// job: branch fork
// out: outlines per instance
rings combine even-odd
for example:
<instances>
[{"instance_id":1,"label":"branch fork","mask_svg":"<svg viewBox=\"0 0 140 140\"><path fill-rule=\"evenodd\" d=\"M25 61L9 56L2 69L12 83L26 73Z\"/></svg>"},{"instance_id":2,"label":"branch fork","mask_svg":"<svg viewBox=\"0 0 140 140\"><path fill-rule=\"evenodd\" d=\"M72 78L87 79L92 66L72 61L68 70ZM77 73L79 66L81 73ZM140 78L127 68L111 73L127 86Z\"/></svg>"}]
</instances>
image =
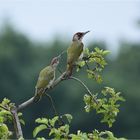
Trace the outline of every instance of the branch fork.
<instances>
[{"instance_id":1,"label":"branch fork","mask_svg":"<svg viewBox=\"0 0 140 140\"><path fill-rule=\"evenodd\" d=\"M16 107L14 107L11 111L12 115L13 113L14 124L16 132L17 139L18 138L24 137L23 136L23 135L20 123L17 112L29 106L34 103L35 103L34 100L34 96L32 97L26 101L22 103ZM66 71L62 73L61 74L52 84L50 88L46 88L44 94L45 96L45 93L52 89L56 86L61 82L65 80L73 79L74 80L80 83L86 90L90 96L94 96L93 95L86 85L79 79L75 77L71 76L67 77L67 71ZM93 100L96 102L94 103L98 103L96 99L97 98L93 98ZM53 103L53 108L55 111L56 114L56 111Z\"/></svg>"}]
</instances>

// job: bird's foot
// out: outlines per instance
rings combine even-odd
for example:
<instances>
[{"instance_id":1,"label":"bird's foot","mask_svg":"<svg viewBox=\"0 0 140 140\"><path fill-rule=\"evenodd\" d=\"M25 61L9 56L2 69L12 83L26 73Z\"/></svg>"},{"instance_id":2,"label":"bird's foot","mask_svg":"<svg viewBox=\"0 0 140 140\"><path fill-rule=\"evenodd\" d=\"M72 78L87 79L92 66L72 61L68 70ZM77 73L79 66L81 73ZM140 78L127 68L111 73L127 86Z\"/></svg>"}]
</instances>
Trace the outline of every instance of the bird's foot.
<instances>
[{"instance_id":1,"label":"bird's foot","mask_svg":"<svg viewBox=\"0 0 140 140\"><path fill-rule=\"evenodd\" d=\"M71 75L69 72L66 72L64 76L63 75L62 80L65 80L70 79Z\"/></svg>"},{"instance_id":2,"label":"bird's foot","mask_svg":"<svg viewBox=\"0 0 140 140\"><path fill-rule=\"evenodd\" d=\"M53 88L52 84L47 86L48 89L52 89Z\"/></svg>"}]
</instances>

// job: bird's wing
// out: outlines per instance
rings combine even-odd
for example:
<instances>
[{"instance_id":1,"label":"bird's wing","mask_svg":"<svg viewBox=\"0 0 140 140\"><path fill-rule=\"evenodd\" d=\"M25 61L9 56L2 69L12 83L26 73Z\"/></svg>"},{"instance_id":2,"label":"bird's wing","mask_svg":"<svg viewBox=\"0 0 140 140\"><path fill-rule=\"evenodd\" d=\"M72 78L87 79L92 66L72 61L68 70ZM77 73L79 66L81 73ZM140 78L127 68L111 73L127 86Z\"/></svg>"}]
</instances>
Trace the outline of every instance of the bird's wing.
<instances>
[{"instance_id":1,"label":"bird's wing","mask_svg":"<svg viewBox=\"0 0 140 140\"><path fill-rule=\"evenodd\" d=\"M69 48L68 47L67 54L67 59L68 63L74 62L77 61L81 54L83 50L84 45L82 44L84 43L81 43L73 42Z\"/></svg>"},{"instance_id":2,"label":"bird's wing","mask_svg":"<svg viewBox=\"0 0 140 140\"><path fill-rule=\"evenodd\" d=\"M38 82L37 80L36 88L38 88L38 89L47 87L47 85L51 82L49 81L53 80L54 76L54 71L52 67L50 66L48 66L42 70L41 71L39 75Z\"/></svg>"},{"instance_id":3,"label":"bird's wing","mask_svg":"<svg viewBox=\"0 0 140 140\"><path fill-rule=\"evenodd\" d=\"M82 54L84 46L85 45L81 42L79 54L78 54L80 58L81 53Z\"/></svg>"}]
</instances>

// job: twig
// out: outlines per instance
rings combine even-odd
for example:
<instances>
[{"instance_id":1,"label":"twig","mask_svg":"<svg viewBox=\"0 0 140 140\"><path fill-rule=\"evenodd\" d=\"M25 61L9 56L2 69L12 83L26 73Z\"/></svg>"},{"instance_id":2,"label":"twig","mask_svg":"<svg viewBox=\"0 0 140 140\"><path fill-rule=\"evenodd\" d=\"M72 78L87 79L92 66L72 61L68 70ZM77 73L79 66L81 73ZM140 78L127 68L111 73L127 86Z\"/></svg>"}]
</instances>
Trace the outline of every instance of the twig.
<instances>
[{"instance_id":1,"label":"twig","mask_svg":"<svg viewBox=\"0 0 140 140\"><path fill-rule=\"evenodd\" d=\"M9 109L1 105L0 106L0 107L4 109L4 110L11 111Z\"/></svg>"},{"instance_id":2,"label":"twig","mask_svg":"<svg viewBox=\"0 0 140 140\"><path fill-rule=\"evenodd\" d=\"M51 103L51 104L56 116L58 116L58 113L54 104L54 102L52 98L49 94L45 93L45 94L49 99Z\"/></svg>"},{"instance_id":3,"label":"twig","mask_svg":"<svg viewBox=\"0 0 140 140\"><path fill-rule=\"evenodd\" d=\"M71 79L78 81L81 85L83 85L87 91L89 95L93 97L93 95L89 89L84 83L85 82L83 82L79 79L75 77L72 76L68 78ZM98 104L97 100L94 98L93 99L96 104Z\"/></svg>"},{"instance_id":4,"label":"twig","mask_svg":"<svg viewBox=\"0 0 140 140\"><path fill-rule=\"evenodd\" d=\"M17 108L15 106L11 111L11 112L13 116L13 120L16 134L17 139L22 138L23 138L23 135L21 126L17 112Z\"/></svg>"},{"instance_id":5,"label":"twig","mask_svg":"<svg viewBox=\"0 0 140 140\"><path fill-rule=\"evenodd\" d=\"M88 70L90 69L89 66L85 60L85 62L86 66Z\"/></svg>"},{"instance_id":6,"label":"twig","mask_svg":"<svg viewBox=\"0 0 140 140\"><path fill-rule=\"evenodd\" d=\"M59 116L59 125L63 125L64 123L63 119L61 117L57 111L53 100L51 96L49 94L45 93L46 96L48 96L54 111L56 116Z\"/></svg>"}]
</instances>

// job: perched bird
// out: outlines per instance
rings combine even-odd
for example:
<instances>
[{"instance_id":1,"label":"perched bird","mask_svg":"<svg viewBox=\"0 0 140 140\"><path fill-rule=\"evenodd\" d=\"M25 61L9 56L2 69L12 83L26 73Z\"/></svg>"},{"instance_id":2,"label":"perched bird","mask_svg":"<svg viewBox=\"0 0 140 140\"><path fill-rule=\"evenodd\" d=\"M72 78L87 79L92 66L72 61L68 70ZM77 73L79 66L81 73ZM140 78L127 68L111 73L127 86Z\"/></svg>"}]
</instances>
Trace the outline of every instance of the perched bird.
<instances>
[{"instance_id":1,"label":"perched bird","mask_svg":"<svg viewBox=\"0 0 140 140\"><path fill-rule=\"evenodd\" d=\"M46 88L50 88L55 79L55 74L56 68L59 63L59 60L61 56L60 55L58 56L53 58L51 61L50 65L45 67L45 68L41 70L39 75L37 83L35 88L36 88L34 99L34 102L36 102L40 100L42 96L45 91Z\"/></svg>"},{"instance_id":2,"label":"perched bird","mask_svg":"<svg viewBox=\"0 0 140 140\"><path fill-rule=\"evenodd\" d=\"M68 76L71 76L73 68L73 67L75 64L75 63L78 59L82 53L83 51L84 43L83 45L82 40L85 34L86 34L91 31L87 31L85 32L79 32L75 33L73 37L71 46L67 49L67 67L66 71Z\"/></svg>"}]
</instances>

